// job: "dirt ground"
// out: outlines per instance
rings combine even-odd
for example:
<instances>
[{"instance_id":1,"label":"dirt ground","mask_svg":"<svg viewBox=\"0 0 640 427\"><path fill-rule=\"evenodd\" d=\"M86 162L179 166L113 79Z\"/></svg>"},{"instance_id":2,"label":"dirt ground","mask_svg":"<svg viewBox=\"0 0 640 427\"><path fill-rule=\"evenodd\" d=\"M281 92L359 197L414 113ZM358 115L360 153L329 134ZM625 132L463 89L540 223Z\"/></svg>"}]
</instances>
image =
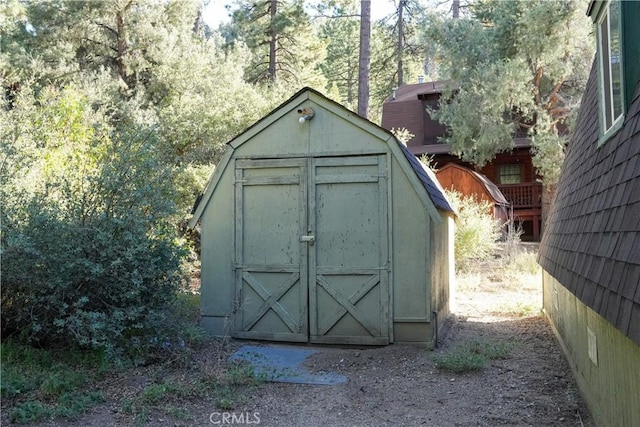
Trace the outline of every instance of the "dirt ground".
<instances>
[{"instance_id":1,"label":"dirt ground","mask_svg":"<svg viewBox=\"0 0 640 427\"><path fill-rule=\"evenodd\" d=\"M374 348L347 348L325 347L306 361L313 372L334 372L347 376L347 382L340 385L309 385L278 383L265 383L253 389L242 404L224 412L214 401L201 400L190 402L186 408L187 416L173 417L160 410L151 413L145 425L160 426L254 425L286 427L293 426L367 426L594 426L593 422L576 387L572 374L546 319L540 311L541 295L539 273L511 277L491 272L491 266L486 266L483 273L460 275L447 331L434 352L419 346L397 344ZM456 374L440 370L435 359L468 342L508 343L510 350L506 358L492 359L481 371ZM134 421L112 405L106 404L80 420L65 423L51 422L40 425L90 426L133 425ZM236 347L244 343L233 341L224 347L214 342L202 352L201 358L204 368L216 369ZM113 385L117 391L134 393L146 382L144 377Z\"/></svg>"},{"instance_id":2,"label":"dirt ground","mask_svg":"<svg viewBox=\"0 0 640 427\"><path fill-rule=\"evenodd\" d=\"M313 370L337 372L348 377L347 384L335 386L315 386L273 383L262 387L241 411L260 414L261 425L272 426L590 426L593 422L577 389L569 367L541 309L540 275L522 275L517 282L490 274L470 274L459 277L457 295L448 331L434 352L415 346L394 344L386 347L365 349L331 349L312 356L308 363ZM509 343L511 349L506 359L492 359L482 371L460 374L440 372L433 359L462 344L475 341L495 343Z\"/></svg>"}]
</instances>

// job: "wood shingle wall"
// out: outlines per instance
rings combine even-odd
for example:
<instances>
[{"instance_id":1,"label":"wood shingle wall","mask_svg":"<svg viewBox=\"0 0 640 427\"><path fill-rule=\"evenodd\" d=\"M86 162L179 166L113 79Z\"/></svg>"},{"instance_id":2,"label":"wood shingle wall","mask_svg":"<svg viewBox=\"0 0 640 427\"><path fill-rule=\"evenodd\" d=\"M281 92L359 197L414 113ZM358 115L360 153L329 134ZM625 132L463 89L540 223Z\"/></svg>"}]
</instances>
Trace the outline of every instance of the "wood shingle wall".
<instances>
[{"instance_id":1,"label":"wood shingle wall","mask_svg":"<svg viewBox=\"0 0 640 427\"><path fill-rule=\"evenodd\" d=\"M539 262L545 270L586 305L608 321L636 344L640 345L640 83L636 83L634 96L624 120L624 125L616 135L599 145L597 66L593 66L575 131L571 139L555 199L550 214L540 249Z\"/></svg>"}]
</instances>

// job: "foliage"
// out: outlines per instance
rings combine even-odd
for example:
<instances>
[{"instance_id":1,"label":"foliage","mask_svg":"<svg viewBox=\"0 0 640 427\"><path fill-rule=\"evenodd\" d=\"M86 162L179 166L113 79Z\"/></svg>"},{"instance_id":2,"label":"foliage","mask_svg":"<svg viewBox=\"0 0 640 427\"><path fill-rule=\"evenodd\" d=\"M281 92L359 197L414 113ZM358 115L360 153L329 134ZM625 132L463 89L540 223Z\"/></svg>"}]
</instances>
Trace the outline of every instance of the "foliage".
<instances>
[{"instance_id":1,"label":"foliage","mask_svg":"<svg viewBox=\"0 0 640 427\"><path fill-rule=\"evenodd\" d=\"M3 411L7 411L10 421L17 423L27 423L56 418L74 419L85 413L94 406L104 401L104 394L101 390L116 380L121 381L134 375L142 375L141 363L149 366L148 370L158 376L157 382L145 387L133 401L124 397L119 404L140 419L163 400L181 401L208 396L210 392L235 401L242 398L244 389L236 391L226 389L236 382L216 379L225 377L225 367L220 367L223 372L211 377L205 370L200 374L184 376L182 380L170 381L164 375L171 369L191 369L194 365L197 352L205 341L205 335L194 320L199 309L199 297L191 294L181 294L174 308L168 310L170 327L164 327L164 335L158 338L159 344L144 355L132 353L133 346L117 360L106 350L83 349L76 346L66 347L36 348L12 338L1 344L1 379L0 388L3 401ZM184 412L180 407L162 405L163 409L175 413ZM160 361L160 366L149 362ZM253 386L246 381L247 387ZM218 390L222 386L226 390Z\"/></svg>"},{"instance_id":2,"label":"foliage","mask_svg":"<svg viewBox=\"0 0 640 427\"><path fill-rule=\"evenodd\" d=\"M327 89L338 91L338 101L352 110L356 110L358 84L359 22L356 18L357 11L356 4L352 1L345 5L339 5L332 9L331 18L326 20L320 27L318 31L322 41L326 47L326 59L318 64L319 69L327 81Z\"/></svg>"},{"instance_id":3,"label":"foliage","mask_svg":"<svg viewBox=\"0 0 640 427\"><path fill-rule=\"evenodd\" d=\"M519 318L534 316L540 311L539 305L534 302L530 302L526 303L522 302L517 302L513 303L502 304L495 312L495 314L500 315L505 315L511 317L521 317Z\"/></svg>"},{"instance_id":4,"label":"foliage","mask_svg":"<svg viewBox=\"0 0 640 427\"><path fill-rule=\"evenodd\" d=\"M424 166L430 169L434 174L437 173L438 169L437 168L438 164L435 160L435 155L430 155L424 154L419 157L419 159L420 163Z\"/></svg>"},{"instance_id":5,"label":"foliage","mask_svg":"<svg viewBox=\"0 0 640 427\"><path fill-rule=\"evenodd\" d=\"M541 176L544 177L544 182L550 184L554 184L558 182L562 165L565 157L565 147L567 143L567 137L559 135L555 132L540 132L532 136L532 159L533 165ZM540 114L539 123L543 121L544 114Z\"/></svg>"},{"instance_id":6,"label":"foliage","mask_svg":"<svg viewBox=\"0 0 640 427\"><path fill-rule=\"evenodd\" d=\"M146 386L134 397L124 399L119 403L123 412L133 415L137 421L144 423L147 419L152 410L184 419L191 419L189 412L183 407L196 399L205 399L215 402L216 408L224 410L231 410L246 402L250 392L264 382L264 376L256 375L250 367L234 364L212 374L205 369L197 369L194 375L187 376L183 375L159 376L156 381Z\"/></svg>"},{"instance_id":7,"label":"foliage","mask_svg":"<svg viewBox=\"0 0 640 427\"><path fill-rule=\"evenodd\" d=\"M105 399L102 393L88 390L89 382L101 379L107 370L108 364L104 353L99 351L86 351L75 348L45 350L37 349L10 340L1 344L2 371L0 388L2 392L3 410L9 401L8 411L9 421L17 423L27 423L57 417L75 418Z\"/></svg>"},{"instance_id":8,"label":"foliage","mask_svg":"<svg viewBox=\"0 0 640 427\"><path fill-rule=\"evenodd\" d=\"M419 29L426 24L425 8L418 0L404 0L396 3L395 9L392 14L383 18L376 23L377 29L376 35L378 39L376 43L380 50L376 52L375 60L372 66L375 77L372 81L380 86L377 90L383 90L385 98L390 94L391 87L397 87L407 84L415 83L418 75L425 75L424 63L429 45L419 40Z\"/></svg>"},{"instance_id":9,"label":"foliage","mask_svg":"<svg viewBox=\"0 0 640 427\"><path fill-rule=\"evenodd\" d=\"M563 156L563 140L558 136L563 134L582 94L593 55L593 45L589 36L591 22L583 15L588 3L583 0L526 2L507 2L496 0L482 0L471 5L471 16L464 19L448 19L432 16L433 25L426 32L439 44L442 63L448 67L450 76L458 82L448 97L442 100L439 109L432 115L450 128L449 142L454 153L480 167L491 160L496 153L513 148L513 135L531 136L535 164L546 183L554 184Z\"/></svg>"},{"instance_id":10,"label":"foliage","mask_svg":"<svg viewBox=\"0 0 640 427\"><path fill-rule=\"evenodd\" d=\"M197 28L199 0L107 2L81 2L62 0L35 2L12 0L1 5L2 34L0 56L0 81L4 90L0 112L0 170L2 206L2 333L45 344L63 342L108 349L144 361L152 353L172 354L165 345L179 346L184 334L176 330L174 298L183 281L180 266L184 265L185 243L181 234L193 203L226 143L286 96L290 88L254 86L241 80L248 54L243 44L226 51L216 33L206 40ZM195 329L186 334L196 341L200 332Z\"/></svg>"},{"instance_id":11,"label":"foliage","mask_svg":"<svg viewBox=\"0 0 640 427\"><path fill-rule=\"evenodd\" d=\"M128 345L133 337L154 334L156 319L172 300L181 281L180 266L184 252L172 219L176 217L174 190L171 185L174 169L160 159L161 145L151 123L130 113L129 104L110 103L97 108L85 89L75 86L59 91L51 87L31 99L25 91L12 109L3 111L2 122L12 124L2 128L3 159L0 174L3 184L0 193L3 201L2 218L2 332L16 334L28 341L69 343L96 348L114 348Z\"/></svg>"},{"instance_id":12,"label":"foliage","mask_svg":"<svg viewBox=\"0 0 640 427\"><path fill-rule=\"evenodd\" d=\"M402 144L406 146L409 140L411 140L415 135L411 133L408 129L404 128L399 129L393 128L392 127L391 132Z\"/></svg>"},{"instance_id":13,"label":"foliage","mask_svg":"<svg viewBox=\"0 0 640 427\"><path fill-rule=\"evenodd\" d=\"M473 197L464 196L458 192L445 190L448 199L458 214L454 239L454 251L457 271L465 270L472 262L489 259L494 254L500 234L500 225L496 222L491 213L492 205L485 201L479 201Z\"/></svg>"},{"instance_id":14,"label":"foliage","mask_svg":"<svg viewBox=\"0 0 640 427\"><path fill-rule=\"evenodd\" d=\"M438 354L433 358L438 369L455 373L463 373L481 370L486 364L490 360L507 358L512 348L511 344L476 340L454 347L442 354Z\"/></svg>"},{"instance_id":15,"label":"foliage","mask_svg":"<svg viewBox=\"0 0 640 427\"><path fill-rule=\"evenodd\" d=\"M205 42L178 44L167 51L162 63L156 66L156 78L148 89L147 96L154 100L159 121L158 131L163 138L170 142L172 150L171 154L178 157L183 164L193 164L209 168L221 158L225 144L291 94L290 89L279 85L264 86L247 83L243 79L243 70L249 63L250 52L243 45L224 51L217 37ZM193 194L193 190L189 193L191 204L198 193Z\"/></svg>"},{"instance_id":16,"label":"foliage","mask_svg":"<svg viewBox=\"0 0 640 427\"><path fill-rule=\"evenodd\" d=\"M503 257L509 261L519 254L521 247L521 237L524 233L524 230L522 226L522 222L516 222L516 219L514 218L513 209L510 209L509 217L503 227L503 234L502 238L503 244Z\"/></svg>"},{"instance_id":17,"label":"foliage","mask_svg":"<svg viewBox=\"0 0 640 427\"><path fill-rule=\"evenodd\" d=\"M163 161L209 165L219 160L223 145L280 102L289 91L278 87L272 89L253 85L243 80L243 70L249 63L250 53L242 43L232 49L223 49L220 36L214 33L207 39L193 30L201 2L197 0L174 0L166 2L147 0L133 0L129 2L81 2L70 0L58 0L43 2L11 2L18 6L10 9L13 25L3 29L3 48L0 52L0 74L4 88L30 89L36 93L48 86L63 87L73 82L100 79L92 83L98 87L107 83L116 96L123 100L138 99L137 113L144 112L158 117L156 130L164 143Z\"/></svg>"},{"instance_id":18,"label":"foliage","mask_svg":"<svg viewBox=\"0 0 640 427\"><path fill-rule=\"evenodd\" d=\"M326 88L333 98L355 111L357 106L359 69L360 5L359 0L345 0L341 1L332 1L316 5L321 18L316 30L324 45L325 53L322 61L317 64L326 80ZM391 89L397 85L395 78L397 74L397 53L394 35L395 27L393 21L395 15L371 24L370 47L370 61L369 102L368 115L370 120L380 123L381 117L381 109L384 101L391 93ZM405 57L403 70L413 76L418 74L417 69L421 61L420 54L413 50L402 50Z\"/></svg>"},{"instance_id":19,"label":"foliage","mask_svg":"<svg viewBox=\"0 0 640 427\"><path fill-rule=\"evenodd\" d=\"M129 90L133 91L154 83L156 66L164 62L163 55L196 36L192 31L201 4L200 0L182 0L158 3L152 0L141 0L101 2L80 2L72 0L55 0L43 2L24 2L27 18L23 24L31 29L13 36L34 59L30 67L41 69L44 79L48 82L62 83L74 80L78 72L95 72L108 69Z\"/></svg>"},{"instance_id":20,"label":"foliage","mask_svg":"<svg viewBox=\"0 0 640 427\"><path fill-rule=\"evenodd\" d=\"M513 250L514 253L506 256L502 259L502 264L501 269L504 276L508 278L515 278L519 276L525 275L538 276L540 273L540 267L536 259L537 257L535 252L519 249L521 250Z\"/></svg>"},{"instance_id":21,"label":"foliage","mask_svg":"<svg viewBox=\"0 0 640 427\"><path fill-rule=\"evenodd\" d=\"M301 0L236 0L232 13L234 18L225 30L228 35L227 41L231 47L241 40L250 49L252 58L244 73L245 80L254 83L264 81L271 83L280 80L289 84L299 85L304 82L317 81L317 75L310 73L321 58L318 54L321 50L317 44L317 39L313 37L308 16L305 11Z\"/></svg>"}]
</instances>

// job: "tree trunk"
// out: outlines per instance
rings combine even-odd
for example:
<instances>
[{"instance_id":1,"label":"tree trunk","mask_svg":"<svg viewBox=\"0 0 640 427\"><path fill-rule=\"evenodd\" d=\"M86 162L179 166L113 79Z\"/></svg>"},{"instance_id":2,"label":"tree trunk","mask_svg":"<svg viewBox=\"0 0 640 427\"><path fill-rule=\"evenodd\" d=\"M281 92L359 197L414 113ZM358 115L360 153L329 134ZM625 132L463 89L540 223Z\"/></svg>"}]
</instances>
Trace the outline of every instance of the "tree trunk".
<instances>
[{"instance_id":1,"label":"tree trunk","mask_svg":"<svg viewBox=\"0 0 640 427\"><path fill-rule=\"evenodd\" d=\"M370 47L371 25L370 14L371 0L361 0L360 42L359 57L358 93L358 109L357 113L364 118L368 118L370 66Z\"/></svg>"},{"instance_id":2,"label":"tree trunk","mask_svg":"<svg viewBox=\"0 0 640 427\"><path fill-rule=\"evenodd\" d=\"M546 223L553 199L555 195L557 184L543 184L542 198L541 209L541 225L540 236L543 235L546 228Z\"/></svg>"},{"instance_id":3,"label":"tree trunk","mask_svg":"<svg viewBox=\"0 0 640 427\"><path fill-rule=\"evenodd\" d=\"M123 12L119 10L116 14L116 33L117 41L116 39L117 57L116 61L117 63L117 68L118 74L122 80L126 83L127 81L126 64L125 66L124 58L126 54L127 46L124 33L124 21Z\"/></svg>"},{"instance_id":4,"label":"tree trunk","mask_svg":"<svg viewBox=\"0 0 640 427\"><path fill-rule=\"evenodd\" d=\"M275 26L275 20L277 12L278 0L271 0L270 11L270 24L269 61L268 70L269 78L272 82L276 80L276 75L277 71L276 67L277 63L277 34Z\"/></svg>"},{"instance_id":5,"label":"tree trunk","mask_svg":"<svg viewBox=\"0 0 640 427\"><path fill-rule=\"evenodd\" d=\"M115 18L116 22L115 37L116 35L116 66L118 75L125 83L129 88L133 88L135 85L135 71L133 75L129 75L126 67L125 58L128 53L128 49L125 20L125 13L129 10L134 0L129 0L122 8L118 8Z\"/></svg>"},{"instance_id":6,"label":"tree trunk","mask_svg":"<svg viewBox=\"0 0 640 427\"><path fill-rule=\"evenodd\" d=\"M195 34L200 34L202 27L203 17L202 19L203 8L203 4L201 3L198 8L197 14L195 20L194 19L193 32Z\"/></svg>"},{"instance_id":7,"label":"tree trunk","mask_svg":"<svg viewBox=\"0 0 640 427\"><path fill-rule=\"evenodd\" d=\"M398 8L398 28L397 51L397 87L401 87L403 84L403 47L404 29L404 25L403 14L405 6L405 0L400 0Z\"/></svg>"},{"instance_id":8,"label":"tree trunk","mask_svg":"<svg viewBox=\"0 0 640 427\"><path fill-rule=\"evenodd\" d=\"M460 2L460 0L453 0L452 9L452 15L454 19L455 19L459 18Z\"/></svg>"}]
</instances>

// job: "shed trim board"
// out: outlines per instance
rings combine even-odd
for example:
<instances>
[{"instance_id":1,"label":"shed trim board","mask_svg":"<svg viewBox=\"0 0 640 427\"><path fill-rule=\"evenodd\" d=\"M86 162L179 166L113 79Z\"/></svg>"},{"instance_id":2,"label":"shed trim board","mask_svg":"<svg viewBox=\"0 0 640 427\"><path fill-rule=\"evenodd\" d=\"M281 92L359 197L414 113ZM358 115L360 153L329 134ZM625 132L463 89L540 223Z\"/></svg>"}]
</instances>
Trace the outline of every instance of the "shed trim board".
<instances>
[{"instance_id":1,"label":"shed trim board","mask_svg":"<svg viewBox=\"0 0 640 427\"><path fill-rule=\"evenodd\" d=\"M388 316L391 321L388 322L388 335L392 343L394 339L393 330L393 324L395 320L393 308L394 306L394 298L392 272L394 271L393 264L393 237L392 233L393 227L393 216L392 183L392 179L386 179L387 187L387 204L388 208L386 213L387 219L387 224L388 262L388 279L389 283L388 288L389 295ZM392 157L391 153L386 153L386 172L388 177L392 177L392 172L391 168L392 162Z\"/></svg>"},{"instance_id":2,"label":"shed trim board","mask_svg":"<svg viewBox=\"0 0 640 427\"><path fill-rule=\"evenodd\" d=\"M203 220L203 268L209 275L203 275L203 318L218 331L223 324L231 326L231 335L238 338L318 343L382 345L394 342L394 323L410 322L421 326L410 330L403 326L401 336L427 343L432 339L430 312L423 313L422 304L429 310L432 305L430 238L434 226L450 229L443 216L454 214L438 183L390 133L311 89L305 88L228 143L226 151L200 197L189 225L194 227L209 208L214 208ZM411 195L412 210L422 210L420 222L411 224L424 230L416 234L405 224L401 235L424 248L427 257L412 267L418 273L394 273L394 209L398 208L392 192L392 177L402 177L403 194ZM399 318L394 319L394 280L408 290L418 286L416 298L427 298L423 303L412 304L407 292L400 294L409 304L400 306ZM316 122L297 124L295 111L311 107L317 109ZM219 302L205 302L222 291ZM225 231L227 221L233 229ZM208 252L204 257L205 239ZM223 246L229 247L228 256Z\"/></svg>"}]
</instances>

